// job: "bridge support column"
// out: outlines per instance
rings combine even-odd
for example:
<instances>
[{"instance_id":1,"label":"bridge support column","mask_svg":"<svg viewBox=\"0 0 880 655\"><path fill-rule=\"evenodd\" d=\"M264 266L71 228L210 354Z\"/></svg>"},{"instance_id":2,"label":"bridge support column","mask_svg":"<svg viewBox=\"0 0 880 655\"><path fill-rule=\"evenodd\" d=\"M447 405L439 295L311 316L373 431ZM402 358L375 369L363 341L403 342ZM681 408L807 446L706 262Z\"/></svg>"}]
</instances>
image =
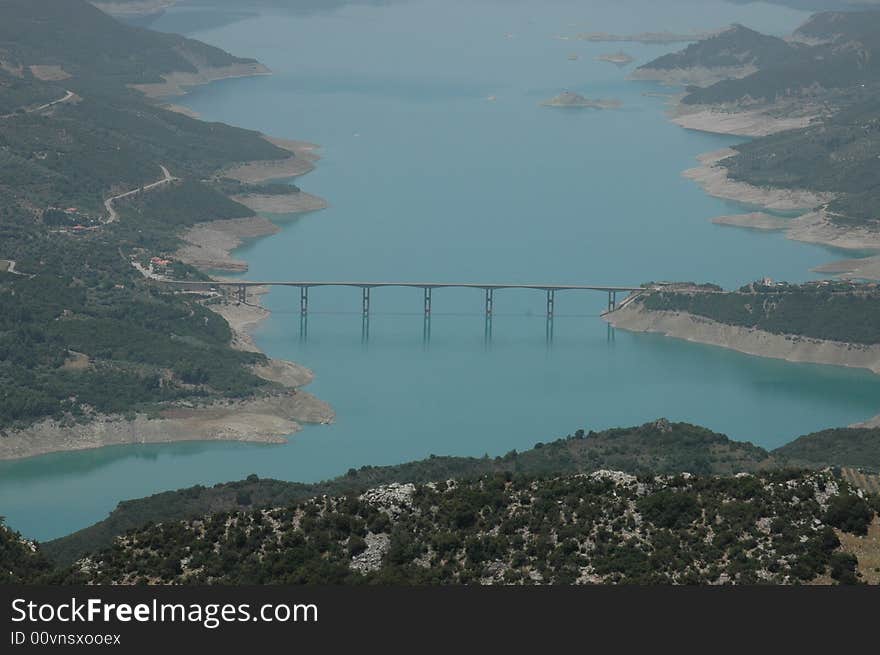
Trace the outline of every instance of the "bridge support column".
<instances>
[{"instance_id":1,"label":"bridge support column","mask_svg":"<svg viewBox=\"0 0 880 655\"><path fill-rule=\"evenodd\" d=\"M555 294L555 290L547 290L547 319L552 320L554 314Z\"/></svg>"},{"instance_id":2,"label":"bridge support column","mask_svg":"<svg viewBox=\"0 0 880 655\"><path fill-rule=\"evenodd\" d=\"M299 334L301 342L306 342L308 339L308 318L307 314L303 313L300 317L300 332Z\"/></svg>"},{"instance_id":3,"label":"bridge support column","mask_svg":"<svg viewBox=\"0 0 880 655\"><path fill-rule=\"evenodd\" d=\"M300 303L300 312L302 316L308 315L308 287L300 287L301 294Z\"/></svg>"},{"instance_id":4,"label":"bridge support column","mask_svg":"<svg viewBox=\"0 0 880 655\"><path fill-rule=\"evenodd\" d=\"M367 344L369 340L370 319L368 313L364 313L362 320L362 344Z\"/></svg>"},{"instance_id":5,"label":"bridge support column","mask_svg":"<svg viewBox=\"0 0 880 655\"><path fill-rule=\"evenodd\" d=\"M493 311L494 289L488 287L485 291L485 314L487 318L491 318Z\"/></svg>"},{"instance_id":6,"label":"bridge support column","mask_svg":"<svg viewBox=\"0 0 880 655\"><path fill-rule=\"evenodd\" d=\"M616 292L612 291L608 291L608 304L607 311L610 312L614 311L616 304Z\"/></svg>"},{"instance_id":7,"label":"bridge support column","mask_svg":"<svg viewBox=\"0 0 880 655\"><path fill-rule=\"evenodd\" d=\"M431 312L432 293L432 289L429 287L424 287L424 313L426 317L430 316Z\"/></svg>"},{"instance_id":8,"label":"bridge support column","mask_svg":"<svg viewBox=\"0 0 880 655\"><path fill-rule=\"evenodd\" d=\"M362 296L362 312L364 317L368 317L370 310L370 287L363 287Z\"/></svg>"},{"instance_id":9,"label":"bridge support column","mask_svg":"<svg viewBox=\"0 0 880 655\"><path fill-rule=\"evenodd\" d=\"M238 302L245 305L247 298L247 287L241 284L238 288Z\"/></svg>"}]
</instances>

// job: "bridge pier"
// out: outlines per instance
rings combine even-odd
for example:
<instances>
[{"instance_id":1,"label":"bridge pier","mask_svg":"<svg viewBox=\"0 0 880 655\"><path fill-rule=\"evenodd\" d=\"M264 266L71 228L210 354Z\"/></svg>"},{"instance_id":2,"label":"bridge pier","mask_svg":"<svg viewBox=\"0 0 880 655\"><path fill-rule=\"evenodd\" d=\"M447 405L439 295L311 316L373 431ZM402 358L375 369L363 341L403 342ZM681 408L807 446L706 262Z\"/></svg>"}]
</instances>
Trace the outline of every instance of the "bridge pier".
<instances>
[{"instance_id":1,"label":"bridge pier","mask_svg":"<svg viewBox=\"0 0 880 655\"><path fill-rule=\"evenodd\" d=\"M492 315L493 311L494 289L490 288L486 288L485 293L485 313L486 317L490 319Z\"/></svg>"},{"instance_id":2,"label":"bridge pier","mask_svg":"<svg viewBox=\"0 0 880 655\"><path fill-rule=\"evenodd\" d=\"M607 307L608 312L613 312L616 308L617 303L616 302L616 291L608 291L608 309Z\"/></svg>"},{"instance_id":3,"label":"bridge pier","mask_svg":"<svg viewBox=\"0 0 880 655\"><path fill-rule=\"evenodd\" d=\"M362 294L362 312L364 317L368 317L370 310L370 287L363 287Z\"/></svg>"},{"instance_id":4,"label":"bridge pier","mask_svg":"<svg viewBox=\"0 0 880 655\"><path fill-rule=\"evenodd\" d=\"M307 315L308 311L308 287L300 287L301 294L300 295L300 312L302 316Z\"/></svg>"},{"instance_id":5,"label":"bridge pier","mask_svg":"<svg viewBox=\"0 0 880 655\"><path fill-rule=\"evenodd\" d=\"M552 321L554 313L555 295L555 291L551 289L552 290L547 290L547 319Z\"/></svg>"},{"instance_id":6,"label":"bridge pier","mask_svg":"<svg viewBox=\"0 0 880 655\"><path fill-rule=\"evenodd\" d=\"M429 317L431 313L432 291L431 287L424 287L424 313L426 317Z\"/></svg>"},{"instance_id":7,"label":"bridge pier","mask_svg":"<svg viewBox=\"0 0 880 655\"><path fill-rule=\"evenodd\" d=\"M244 285L239 285L237 295L238 302L242 304L246 304L247 296L247 287Z\"/></svg>"}]
</instances>

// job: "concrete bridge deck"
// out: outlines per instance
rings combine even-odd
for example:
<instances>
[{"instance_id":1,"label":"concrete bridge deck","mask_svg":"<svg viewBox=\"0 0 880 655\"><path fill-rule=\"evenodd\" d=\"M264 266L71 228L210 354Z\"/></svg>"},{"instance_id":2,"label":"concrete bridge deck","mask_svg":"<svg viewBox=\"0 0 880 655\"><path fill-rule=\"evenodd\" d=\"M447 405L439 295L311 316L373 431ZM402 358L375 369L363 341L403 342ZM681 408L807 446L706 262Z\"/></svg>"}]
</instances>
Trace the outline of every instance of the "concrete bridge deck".
<instances>
[{"instance_id":1,"label":"concrete bridge deck","mask_svg":"<svg viewBox=\"0 0 880 655\"><path fill-rule=\"evenodd\" d=\"M547 298L547 318L553 318L556 291L596 291L608 293L608 311L615 310L617 293L636 293L646 291L653 287L643 287L612 285L586 285L537 283L438 282L384 281L289 281L213 280L211 281L175 281L169 283L177 287L187 289L232 288L237 290L238 300L246 303L248 288L274 286L300 288L300 310L303 315L308 314L309 289L324 287L349 287L362 289L362 311L365 317L370 313L370 290L377 288L390 287L423 289L424 295L424 312L426 316L431 316L432 290L444 288L469 288L482 290L485 294L485 312L487 317L492 316L495 291L503 289L519 289L545 291Z\"/></svg>"}]
</instances>

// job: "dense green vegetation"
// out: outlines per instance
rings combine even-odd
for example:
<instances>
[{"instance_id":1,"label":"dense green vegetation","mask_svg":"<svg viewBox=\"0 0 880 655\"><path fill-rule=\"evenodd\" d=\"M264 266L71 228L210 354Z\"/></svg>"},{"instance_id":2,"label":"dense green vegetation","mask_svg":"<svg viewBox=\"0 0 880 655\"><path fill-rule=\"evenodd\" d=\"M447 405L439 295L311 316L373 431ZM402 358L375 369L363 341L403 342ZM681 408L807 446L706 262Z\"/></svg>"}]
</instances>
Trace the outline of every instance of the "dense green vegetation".
<instances>
[{"instance_id":1,"label":"dense green vegetation","mask_svg":"<svg viewBox=\"0 0 880 655\"><path fill-rule=\"evenodd\" d=\"M231 334L225 321L190 297L168 294L146 284L105 240L95 239L69 242L56 259L47 259L57 252L39 241L19 250L21 267L36 274L31 278L0 273L0 428L25 424L42 417L79 419L90 412L121 413L187 397L243 396L266 384L247 370L246 365L264 360L263 356L231 350L228 346ZM72 369L64 365L73 353L85 354L92 361L86 368ZM46 261L43 267L31 257Z\"/></svg>"},{"instance_id":2,"label":"dense green vegetation","mask_svg":"<svg viewBox=\"0 0 880 655\"><path fill-rule=\"evenodd\" d=\"M36 545L23 539L20 534L8 528L4 523L3 517L0 517L0 585L47 582L54 568L52 564L40 551Z\"/></svg>"},{"instance_id":3,"label":"dense green vegetation","mask_svg":"<svg viewBox=\"0 0 880 655\"><path fill-rule=\"evenodd\" d=\"M215 123L207 123L156 107L130 96L100 95L87 97L79 103L59 105L48 115L34 113L17 115L0 121L0 197L4 202L39 210L49 206L76 207L87 214L98 215L103 211L103 201L112 190L128 191L161 178L160 164L164 164L177 177L201 180L210 176L218 169L238 161L287 158L289 153L271 144L254 132Z\"/></svg>"},{"instance_id":4,"label":"dense green vegetation","mask_svg":"<svg viewBox=\"0 0 880 655\"><path fill-rule=\"evenodd\" d=\"M776 455L793 465L814 467L830 465L852 467L876 471L880 472L880 428L837 428L822 431L800 437L774 451Z\"/></svg>"},{"instance_id":5,"label":"dense green vegetation","mask_svg":"<svg viewBox=\"0 0 880 655\"><path fill-rule=\"evenodd\" d=\"M23 72L23 77L17 77L0 68L0 117L47 103L64 96L63 87L38 81L34 79L30 71Z\"/></svg>"},{"instance_id":6,"label":"dense green vegetation","mask_svg":"<svg viewBox=\"0 0 880 655\"><path fill-rule=\"evenodd\" d=\"M66 580L97 583L272 584L548 584L596 583L683 584L736 583L797 584L828 574L844 582L857 582L854 557L837 551L841 543L832 527L862 534L875 512L857 493L825 473L778 472L734 477L681 476L659 477L600 472L587 476L536 478L523 474L501 473L472 480L379 488L358 496L322 497L283 508L215 514L187 522L167 522L127 534L105 550L84 560Z\"/></svg>"},{"instance_id":7,"label":"dense green vegetation","mask_svg":"<svg viewBox=\"0 0 880 655\"><path fill-rule=\"evenodd\" d=\"M220 65L245 61L195 41L122 25L81 0L10 0L0 12L0 259L16 261L22 275L0 274L0 432L46 418L75 422L96 413L152 412L183 400L204 402L221 397L240 397L275 388L250 373L250 366L263 357L231 350L228 324L189 295L170 293L148 283L133 269L129 260L173 253L179 230L200 221L253 215L251 211L226 196L237 184L220 176L223 169L237 162L288 158L290 153L269 143L260 134L167 111L127 88L125 84L159 80L161 72L196 70L194 64ZM120 220L106 225L105 199L160 179L163 164L181 181L116 202ZM70 77L57 83L35 79L29 65L60 65ZM64 96L70 88L79 98L39 112L32 109ZM175 261L175 275L198 278L201 274ZM255 192L260 187L241 185L238 191ZM93 228L75 233L76 224Z\"/></svg>"},{"instance_id":8,"label":"dense green vegetation","mask_svg":"<svg viewBox=\"0 0 880 655\"><path fill-rule=\"evenodd\" d=\"M764 286L759 284L748 285L737 291L722 293L695 293L684 291L659 291L648 295L641 301L646 309L660 311L680 311L706 317L722 323L758 329L777 334L790 334L821 339L860 344L880 344L880 292L875 287L848 283L801 284Z\"/></svg>"},{"instance_id":9,"label":"dense green vegetation","mask_svg":"<svg viewBox=\"0 0 880 655\"><path fill-rule=\"evenodd\" d=\"M207 488L200 486L182 490L165 492L146 498L121 502L107 519L73 534L45 544L45 551L60 561L70 562L85 553L109 545L114 537L146 523L194 517L213 511L282 505L317 495L359 492L374 486L396 482L424 483L455 478L465 479L496 472L524 473L531 475L573 474L612 469L635 473L675 474L684 471L709 474L729 474L760 469L767 464L768 452L749 443L736 442L702 427L660 420L640 427L596 432L579 430L571 435L520 453L513 451L497 458L437 457L394 466L353 468L344 476L316 484L308 484L251 478Z\"/></svg>"},{"instance_id":10,"label":"dense green vegetation","mask_svg":"<svg viewBox=\"0 0 880 655\"><path fill-rule=\"evenodd\" d=\"M140 231L146 226L153 227L157 232L161 227L176 229L193 225L195 223L219 219L239 218L252 215L252 211L207 184L190 179L171 184L151 192L130 197L120 202L118 210L126 225L136 225Z\"/></svg>"},{"instance_id":11,"label":"dense green vegetation","mask_svg":"<svg viewBox=\"0 0 880 655\"><path fill-rule=\"evenodd\" d=\"M738 154L724 162L732 178L758 186L771 186L785 188L802 188L841 194L829 207L833 218L839 221L852 221L875 224L880 218L877 208L880 201L880 173L876 164L880 153L880 92L869 91L864 92L869 97L838 112L820 124L802 129L783 132L736 146Z\"/></svg>"},{"instance_id":12,"label":"dense green vegetation","mask_svg":"<svg viewBox=\"0 0 880 655\"><path fill-rule=\"evenodd\" d=\"M746 442L736 442L702 427L659 420L639 427L614 429L600 432L578 430L572 435L546 443L538 443L533 449L493 458L436 457L394 466L353 468L345 475L319 483L307 484L250 477L244 480L207 487L199 486L121 502L105 520L72 534L44 544L44 552L59 562L69 563L86 553L109 546L115 537L146 524L198 517L213 512L281 506L319 495L342 495L392 483L425 483L456 479L472 479L486 474L507 473L545 476L588 473L604 469L642 475L690 473L728 475L743 472L753 472L789 466L815 468L850 466L880 470L880 429L864 430L842 429L804 436L772 453Z\"/></svg>"}]
</instances>

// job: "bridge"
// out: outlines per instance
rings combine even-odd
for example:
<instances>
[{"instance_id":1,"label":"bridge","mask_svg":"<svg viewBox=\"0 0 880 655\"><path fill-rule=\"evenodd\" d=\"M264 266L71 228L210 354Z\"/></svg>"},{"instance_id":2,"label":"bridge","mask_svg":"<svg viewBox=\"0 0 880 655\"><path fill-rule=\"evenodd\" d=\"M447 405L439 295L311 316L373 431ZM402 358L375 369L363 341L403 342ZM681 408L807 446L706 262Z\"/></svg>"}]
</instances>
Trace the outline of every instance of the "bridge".
<instances>
[{"instance_id":1,"label":"bridge","mask_svg":"<svg viewBox=\"0 0 880 655\"><path fill-rule=\"evenodd\" d=\"M196 290L216 288L235 290L238 302L246 303L248 289L255 287L294 287L300 289L300 314L305 317L308 313L309 289L324 287L342 287L359 288L363 291L361 308L364 317L368 317L370 312L371 291L376 288L391 287L418 288L423 290L423 307L425 318L430 317L432 309L433 290L445 288L466 288L484 291L486 317L490 319L493 313L495 291L506 289L521 289L543 291L546 295L546 313L548 319L553 319L556 293L564 291L589 291L604 292L608 294L608 313L618 308L617 293L637 293L654 289L660 286L650 287L595 285L505 283L450 282L338 281L256 281L232 280L227 281L192 282L180 281L168 282L179 288Z\"/></svg>"}]
</instances>

